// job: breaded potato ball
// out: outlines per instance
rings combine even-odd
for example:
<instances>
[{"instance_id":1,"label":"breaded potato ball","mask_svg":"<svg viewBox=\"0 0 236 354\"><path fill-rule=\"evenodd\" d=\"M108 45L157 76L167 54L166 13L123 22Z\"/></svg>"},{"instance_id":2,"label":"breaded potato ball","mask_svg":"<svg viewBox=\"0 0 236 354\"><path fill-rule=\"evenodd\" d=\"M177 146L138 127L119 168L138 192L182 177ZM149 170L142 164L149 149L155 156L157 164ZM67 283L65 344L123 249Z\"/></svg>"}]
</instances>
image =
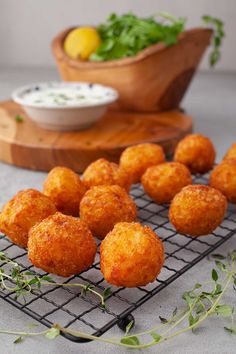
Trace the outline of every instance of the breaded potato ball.
<instances>
[{"instance_id":1,"label":"breaded potato ball","mask_svg":"<svg viewBox=\"0 0 236 354\"><path fill-rule=\"evenodd\" d=\"M51 199L55 204L58 210L64 214L79 216L79 208L80 202L82 198L86 191L85 187L79 176L75 172L68 168L64 167L54 167L49 173L44 183L43 188L43 193Z\"/></svg>"},{"instance_id":2,"label":"breaded potato ball","mask_svg":"<svg viewBox=\"0 0 236 354\"><path fill-rule=\"evenodd\" d=\"M209 171L213 166L215 159L216 154L215 149L210 139L202 135L198 134L190 134L180 141L177 146L174 155L174 160L183 164L186 165L193 174L198 173L205 173Z\"/></svg>"},{"instance_id":3,"label":"breaded potato ball","mask_svg":"<svg viewBox=\"0 0 236 354\"><path fill-rule=\"evenodd\" d=\"M100 267L106 281L113 285L125 287L133 287L144 286L151 282L155 281L156 277L160 272L164 262L164 249L162 241L159 238L148 226L143 226L138 223L132 223L122 222L115 225L113 229L102 242L100 250L101 252Z\"/></svg>"},{"instance_id":4,"label":"breaded potato ball","mask_svg":"<svg viewBox=\"0 0 236 354\"><path fill-rule=\"evenodd\" d=\"M169 203L173 198L176 194L180 192L182 188L192 183L192 178L190 172L186 166L177 162L167 162L155 166L149 167L141 178L142 184L146 193L155 201L160 204Z\"/></svg>"},{"instance_id":5,"label":"breaded potato ball","mask_svg":"<svg viewBox=\"0 0 236 354\"><path fill-rule=\"evenodd\" d=\"M86 224L74 217L65 215L58 212L57 213L45 219L40 223L34 226L29 232L28 249L28 256L31 262L37 267L47 272L66 277L80 273L92 265L96 252L96 242Z\"/></svg>"},{"instance_id":6,"label":"breaded potato ball","mask_svg":"<svg viewBox=\"0 0 236 354\"><path fill-rule=\"evenodd\" d=\"M229 159L236 159L236 143L234 143L228 150L226 153L225 157L224 155L224 160Z\"/></svg>"},{"instance_id":7,"label":"breaded potato ball","mask_svg":"<svg viewBox=\"0 0 236 354\"><path fill-rule=\"evenodd\" d=\"M227 159L215 167L211 173L209 181L209 184L223 193L229 202L234 203L236 203L236 159Z\"/></svg>"},{"instance_id":8,"label":"breaded potato ball","mask_svg":"<svg viewBox=\"0 0 236 354\"><path fill-rule=\"evenodd\" d=\"M101 239L105 237L109 231L111 231L115 224L119 222L124 221L130 222L135 220L137 213L137 209L135 204L131 197L128 195L124 189L117 185L113 185L111 186L96 186L87 191L81 202L80 207L80 215L81 219L87 224L93 235Z\"/></svg>"},{"instance_id":9,"label":"breaded potato ball","mask_svg":"<svg viewBox=\"0 0 236 354\"><path fill-rule=\"evenodd\" d=\"M90 164L86 169L83 174L83 181L85 185L88 189L94 186L103 185L118 185L124 188L127 192L130 190L131 182L131 178L127 172L121 167L115 163L110 162L103 158L101 158Z\"/></svg>"},{"instance_id":10,"label":"breaded potato ball","mask_svg":"<svg viewBox=\"0 0 236 354\"><path fill-rule=\"evenodd\" d=\"M156 165L165 161L165 155L163 150L160 145L148 143L143 143L145 144L140 144L129 147L125 149L121 155L120 160L120 166L124 168L128 172L132 178L132 183L136 183L140 182L141 176L143 175L147 168Z\"/></svg>"},{"instance_id":11,"label":"breaded potato ball","mask_svg":"<svg viewBox=\"0 0 236 354\"><path fill-rule=\"evenodd\" d=\"M170 221L174 226L178 232L187 234L194 236L206 235L215 230L217 226L219 226L223 219L227 208L227 200L221 192L208 186L202 185L190 185L183 188L174 198L170 206L169 215Z\"/></svg>"},{"instance_id":12,"label":"breaded potato ball","mask_svg":"<svg viewBox=\"0 0 236 354\"><path fill-rule=\"evenodd\" d=\"M0 217L0 231L8 236L12 241L14 243L22 247L27 247L28 235L30 228L50 215L54 214L57 210L53 202L47 197L40 192L36 190L32 189L28 189L19 192L4 206L1 212Z\"/></svg>"}]
</instances>

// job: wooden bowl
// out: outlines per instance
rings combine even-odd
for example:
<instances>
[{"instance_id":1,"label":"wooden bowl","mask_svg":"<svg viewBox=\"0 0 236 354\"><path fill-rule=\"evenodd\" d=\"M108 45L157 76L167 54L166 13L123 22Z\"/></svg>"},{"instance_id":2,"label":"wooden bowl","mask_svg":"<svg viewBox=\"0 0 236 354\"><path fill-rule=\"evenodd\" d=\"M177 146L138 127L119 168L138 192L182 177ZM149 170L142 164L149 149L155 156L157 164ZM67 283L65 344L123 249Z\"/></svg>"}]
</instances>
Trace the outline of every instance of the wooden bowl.
<instances>
[{"instance_id":1,"label":"wooden bowl","mask_svg":"<svg viewBox=\"0 0 236 354\"><path fill-rule=\"evenodd\" d=\"M203 54L210 41L212 34L212 30L202 28L198 28L186 31L179 36L179 40L177 44L168 48L162 43L151 46L141 51L136 56L117 60L102 62L96 62L82 61L71 59L64 53L63 46L65 38L72 28L69 28L60 33L52 42L52 49L62 79L66 81L84 81L103 84L115 88L119 93L120 97L114 108L139 112L155 112L169 110L179 107L180 102L184 95L197 68Z\"/></svg>"}]
</instances>

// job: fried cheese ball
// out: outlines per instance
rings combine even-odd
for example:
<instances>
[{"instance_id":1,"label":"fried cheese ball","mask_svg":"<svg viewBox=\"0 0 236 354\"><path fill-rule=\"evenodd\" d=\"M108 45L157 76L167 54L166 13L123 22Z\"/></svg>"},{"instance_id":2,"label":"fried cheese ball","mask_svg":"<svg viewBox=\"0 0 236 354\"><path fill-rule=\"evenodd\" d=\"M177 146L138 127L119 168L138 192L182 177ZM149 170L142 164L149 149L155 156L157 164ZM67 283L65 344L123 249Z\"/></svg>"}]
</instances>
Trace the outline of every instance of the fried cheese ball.
<instances>
[{"instance_id":1,"label":"fried cheese ball","mask_svg":"<svg viewBox=\"0 0 236 354\"><path fill-rule=\"evenodd\" d=\"M44 183L43 188L43 193L51 199L55 204L58 210L64 214L79 216L79 208L80 202L82 198L86 191L85 187L79 176L75 172L68 168L64 167L54 167L49 173Z\"/></svg>"},{"instance_id":2,"label":"fried cheese ball","mask_svg":"<svg viewBox=\"0 0 236 354\"><path fill-rule=\"evenodd\" d=\"M147 168L156 165L165 161L165 155L163 150L160 145L148 143L143 143L145 144L140 144L129 147L125 149L121 155L120 160L120 166L124 168L128 172L132 178L132 183L136 183L140 182L141 176L143 175Z\"/></svg>"},{"instance_id":3,"label":"fried cheese ball","mask_svg":"<svg viewBox=\"0 0 236 354\"><path fill-rule=\"evenodd\" d=\"M96 186L87 191L81 202L80 207L80 215L81 219L87 224L93 235L101 239L105 237L109 231L111 231L115 224L119 222L124 221L130 222L135 220L137 214L137 210L136 206L134 202L124 189L117 185L110 186Z\"/></svg>"},{"instance_id":4,"label":"fried cheese ball","mask_svg":"<svg viewBox=\"0 0 236 354\"><path fill-rule=\"evenodd\" d=\"M225 156L224 155L224 160L229 159L236 159L236 143L234 143L228 150Z\"/></svg>"},{"instance_id":5,"label":"fried cheese ball","mask_svg":"<svg viewBox=\"0 0 236 354\"><path fill-rule=\"evenodd\" d=\"M183 164L186 165L193 174L198 173L205 173L209 171L213 166L215 159L216 154L215 149L210 139L202 135L198 134L190 134L180 141L177 146L174 155L174 160Z\"/></svg>"},{"instance_id":6,"label":"fried cheese ball","mask_svg":"<svg viewBox=\"0 0 236 354\"><path fill-rule=\"evenodd\" d=\"M27 247L28 235L30 228L50 215L54 214L57 210L53 202L47 197L40 192L36 190L32 189L27 189L17 193L8 203L4 206L0 215L0 228L1 232L7 235L12 241L14 243L22 247Z\"/></svg>"},{"instance_id":7,"label":"fried cheese ball","mask_svg":"<svg viewBox=\"0 0 236 354\"><path fill-rule=\"evenodd\" d=\"M192 178L190 172L186 166L177 162L167 162L155 166L149 167L144 174L141 179L142 184L146 193L155 201L160 204L169 203L173 198L176 194L180 192L182 188L192 183Z\"/></svg>"},{"instance_id":8,"label":"fried cheese ball","mask_svg":"<svg viewBox=\"0 0 236 354\"><path fill-rule=\"evenodd\" d=\"M130 189L131 183L131 179L128 173L121 167L115 163L110 162L104 158L100 158L94 162L89 165L86 169L83 174L83 181L85 185L88 189L94 186L103 185L118 185L124 188L128 192Z\"/></svg>"},{"instance_id":9,"label":"fried cheese ball","mask_svg":"<svg viewBox=\"0 0 236 354\"><path fill-rule=\"evenodd\" d=\"M113 285L125 287L133 287L144 286L151 282L155 281L156 277L160 272L164 262L164 249L162 241L159 238L148 226L143 226L138 223L132 223L122 222L115 225L113 229L102 242L100 250L101 252L100 267L106 281Z\"/></svg>"},{"instance_id":10,"label":"fried cheese ball","mask_svg":"<svg viewBox=\"0 0 236 354\"><path fill-rule=\"evenodd\" d=\"M227 208L227 200L221 192L208 186L202 185L190 185L183 188L174 198L170 206L169 215L170 221L174 226L178 232L195 236L207 235L213 231L219 226L223 219Z\"/></svg>"},{"instance_id":11,"label":"fried cheese ball","mask_svg":"<svg viewBox=\"0 0 236 354\"><path fill-rule=\"evenodd\" d=\"M236 203L236 159L227 159L215 167L211 173L209 183L211 186L217 189L223 193L229 202L234 203Z\"/></svg>"},{"instance_id":12,"label":"fried cheese ball","mask_svg":"<svg viewBox=\"0 0 236 354\"><path fill-rule=\"evenodd\" d=\"M40 223L36 225L30 230L28 244L28 256L31 262L37 267L47 272L66 277L80 273L92 265L96 252L96 242L86 224L74 217L57 212L57 213L45 219Z\"/></svg>"}]
</instances>

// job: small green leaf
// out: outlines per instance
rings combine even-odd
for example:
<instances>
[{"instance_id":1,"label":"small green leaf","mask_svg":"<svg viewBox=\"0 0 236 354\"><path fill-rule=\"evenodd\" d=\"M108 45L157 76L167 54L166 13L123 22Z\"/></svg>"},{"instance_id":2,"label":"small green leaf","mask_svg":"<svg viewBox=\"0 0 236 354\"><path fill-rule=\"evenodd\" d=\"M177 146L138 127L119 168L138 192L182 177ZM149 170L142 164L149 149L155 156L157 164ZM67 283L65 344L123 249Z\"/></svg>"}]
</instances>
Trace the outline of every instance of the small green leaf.
<instances>
[{"instance_id":1,"label":"small green leaf","mask_svg":"<svg viewBox=\"0 0 236 354\"><path fill-rule=\"evenodd\" d=\"M218 279L218 274L216 270L214 269L212 269L212 279L216 282Z\"/></svg>"},{"instance_id":2,"label":"small green leaf","mask_svg":"<svg viewBox=\"0 0 236 354\"><path fill-rule=\"evenodd\" d=\"M157 333L153 332L152 331L151 335L155 342L156 343L158 343L162 338L162 336Z\"/></svg>"},{"instance_id":3,"label":"small green leaf","mask_svg":"<svg viewBox=\"0 0 236 354\"><path fill-rule=\"evenodd\" d=\"M189 307L193 304L196 298L196 296L193 292L189 291L191 292L185 292L182 297L185 300Z\"/></svg>"},{"instance_id":4,"label":"small green leaf","mask_svg":"<svg viewBox=\"0 0 236 354\"><path fill-rule=\"evenodd\" d=\"M25 120L24 119L21 115L17 115L16 114L15 119L17 123L21 123Z\"/></svg>"},{"instance_id":5,"label":"small green leaf","mask_svg":"<svg viewBox=\"0 0 236 354\"><path fill-rule=\"evenodd\" d=\"M230 327L224 327L224 328L226 331L232 333L230 334L235 334L236 336L236 327L232 327L234 326Z\"/></svg>"},{"instance_id":6,"label":"small green leaf","mask_svg":"<svg viewBox=\"0 0 236 354\"><path fill-rule=\"evenodd\" d=\"M215 263L218 269L222 271L223 273L226 269L226 267L224 263L218 260L216 260Z\"/></svg>"},{"instance_id":7,"label":"small green leaf","mask_svg":"<svg viewBox=\"0 0 236 354\"><path fill-rule=\"evenodd\" d=\"M220 284L216 284L216 286L215 290L214 295L220 295L218 294L222 293L222 286Z\"/></svg>"},{"instance_id":8,"label":"small green leaf","mask_svg":"<svg viewBox=\"0 0 236 354\"><path fill-rule=\"evenodd\" d=\"M42 276L41 279L42 280L48 281L49 282L53 282L54 284L54 280L49 276L45 275L46 276Z\"/></svg>"},{"instance_id":9,"label":"small green leaf","mask_svg":"<svg viewBox=\"0 0 236 354\"><path fill-rule=\"evenodd\" d=\"M53 328L51 328L46 332L45 337L51 340L51 339L55 339L56 337L60 335L60 330L57 328L51 327Z\"/></svg>"},{"instance_id":10,"label":"small green leaf","mask_svg":"<svg viewBox=\"0 0 236 354\"><path fill-rule=\"evenodd\" d=\"M196 314L200 314L206 311L205 308L204 304L200 303L196 306L196 311L195 309L196 313Z\"/></svg>"},{"instance_id":11,"label":"small green leaf","mask_svg":"<svg viewBox=\"0 0 236 354\"><path fill-rule=\"evenodd\" d=\"M211 257L215 259L222 260L224 260L226 257L220 254L212 254Z\"/></svg>"},{"instance_id":12,"label":"small green leaf","mask_svg":"<svg viewBox=\"0 0 236 354\"><path fill-rule=\"evenodd\" d=\"M198 322L199 318L199 316L197 315L194 317L192 313L190 313L188 319L190 327L191 326L192 326Z\"/></svg>"},{"instance_id":13,"label":"small green leaf","mask_svg":"<svg viewBox=\"0 0 236 354\"><path fill-rule=\"evenodd\" d=\"M122 337L120 342L124 344L125 344L133 346L138 346L140 343L139 339L137 338L139 337L133 336L131 337Z\"/></svg>"},{"instance_id":14,"label":"small green leaf","mask_svg":"<svg viewBox=\"0 0 236 354\"><path fill-rule=\"evenodd\" d=\"M228 305L218 305L217 307L216 305L215 311L217 314L218 315L224 317L228 317L232 316L233 312L234 312L234 308L232 306Z\"/></svg>"},{"instance_id":15,"label":"small green leaf","mask_svg":"<svg viewBox=\"0 0 236 354\"><path fill-rule=\"evenodd\" d=\"M36 278L33 278L30 280L28 282L29 285L38 284L39 280L39 279L35 277Z\"/></svg>"},{"instance_id":16,"label":"small green leaf","mask_svg":"<svg viewBox=\"0 0 236 354\"><path fill-rule=\"evenodd\" d=\"M236 258L236 250L233 250L230 255L231 255L232 260L235 260Z\"/></svg>"},{"instance_id":17,"label":"small green leaf","mask_svg":"<svg viewBox=\"0 0 236 354\"><path fill-rule=\"evenodd\" d=\"M105 299L112 294L111 289L110 287L106 287L108 288L104 289L103 294L104 299Z\"/></svg>"},{"instance_id":18,"label":"small green leaf","mask_svg":"<svg viewBox=\"0 0 236 354\"><path fill-rule=\"evenodd\" d=\"M31 275L35 276L35 273L30 271L28 271L23 274L27 275Z\"/></svg>"},{"instance_id":19,"label":"small green leaf","mask_svg":"<svg viewBox=\"0 0 236 354\"><path fill-rule=\"evenodd\" d=\"M13 343L16 344L21 343L23 340L24 339L20 336L16 338Z\"/></svg>"},{"instance_id":20,"label":"small green leaf","mask_svg":"<svg viewBox=\"0 0 236 354\"><path fill-rule=\"evenodd\" d=\"M134 321L132 321L134 320L130 321L126 327L126 330L125 335L129 335L128 334L133 327L134 325Z\"/></svg>"},{"instance_id":21,"label":"small green leaf","mask_svg":"<svg viewBox=\"0 0 236 354\"><path fill-rule=\"evenodd\" d=\"M194 285L194 289L197 289L202 287L203 286L199 283L197 283Z\"/></svg>"},{"instance_id":22,"label":"small green leaf","mask_svg":"<svg viewBox=\"0 0 236 354\"><path fill-rule=\"evenodd\" d=\"M177 311L177 307L173 310L172 315L172 317L175 317L177 313L178 309Z\"/></svg>"},{"instance_id":23,"label":"small green leaf","mask_svg":"<svg viewBox=\"0 0 236 354\"><path fill-rule=\"evenodd\" d=\"M33 328L38 327L38 324L34 323L31 323L27 324L28 329L29 328Z\"/></svg>"},{"instance_id":24,"label":"small green leaf","mask_svg":"<svg viewBox=\"0 0 236 354\"><path fill-rule=\"evenodd\" d=\"M194 318L192 314L193 313L190 313L188 319L190 327L191 326L194 324Z\"/></svg>"},{"instance_id":25,"label":"small green leaf","mask_svg":"<svg viewBox=\"0 0 236 354\"><path fill-rule=\"evenodd\" d=\"M168 320L166 318L159 316L159 318L162 324L163 323L164 325L164 323L168 323Z\"/></svg>"}]
</instances>

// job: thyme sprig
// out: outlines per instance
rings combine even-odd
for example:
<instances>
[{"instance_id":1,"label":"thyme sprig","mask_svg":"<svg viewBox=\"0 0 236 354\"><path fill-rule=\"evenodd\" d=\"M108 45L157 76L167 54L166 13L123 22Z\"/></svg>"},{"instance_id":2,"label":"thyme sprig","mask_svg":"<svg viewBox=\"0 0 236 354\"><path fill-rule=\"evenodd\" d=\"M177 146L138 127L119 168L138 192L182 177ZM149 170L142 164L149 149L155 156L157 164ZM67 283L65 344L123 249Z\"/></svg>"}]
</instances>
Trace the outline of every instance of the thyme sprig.
<instances>
[{"instance_id":1,"label":"thyme sprig","mask_svg":"<svg viewBox=\"0 0 236 354\"><path fill-rule=\"evenodd\" d=\"M154 328L132 335L129 334L132 327L132 323L128 324L125 335L121 338L107 338L99 337L75 330L61 327L58 323L51 328L41 332L23 332L7 330L0 330L1 333L18 335L14 343L20 343L24 337L31 336L39 336L43 335L50 339L56 338L60 333L64 333L79 337L129 348L137 349L146 348L160 344L165 341L169 340L190 330L194 331L198 327L211 316L224 317L229 319L229 325L224 327L226 331L232 334L236 334L236 327L234 324L234 307L221 301L232 284L236 292L236 250L225 256L218 254L213 254L212 257L215 261L215 266L211 272L211 280L204 283L196 283L191 290L184 292L182 297L185 303L185 307L180 311L175 308L169 319L160 316L160 324ZM143 335L149 338L149 342L142 342Z\"/></svg>"},{"instance_id":2,"label":"thyme sprig","mask_svg":"<svg viewBox=\"0 0 236 354\"><path fill-rule=\"evenodd\" d=\"M82 289L82 294L85 295L89 292L95 294L100 300L100 306L105 309L105 297L107 297L103 295L109 292L109 288L104 290L103 294L97 292L92 284L68 283L61 283L55 282L49 275L40 276L33 272L29 271L24 271L17 262L13 261L9 258L2 252L0 252L0 260L1 264L0 271L0 288L4 289L15 294L15 299L17 299L21 296L25 299L26 295L35 291L39 291L42 286L69 287L78 287Z\"/></svg>"}]
</instances>

